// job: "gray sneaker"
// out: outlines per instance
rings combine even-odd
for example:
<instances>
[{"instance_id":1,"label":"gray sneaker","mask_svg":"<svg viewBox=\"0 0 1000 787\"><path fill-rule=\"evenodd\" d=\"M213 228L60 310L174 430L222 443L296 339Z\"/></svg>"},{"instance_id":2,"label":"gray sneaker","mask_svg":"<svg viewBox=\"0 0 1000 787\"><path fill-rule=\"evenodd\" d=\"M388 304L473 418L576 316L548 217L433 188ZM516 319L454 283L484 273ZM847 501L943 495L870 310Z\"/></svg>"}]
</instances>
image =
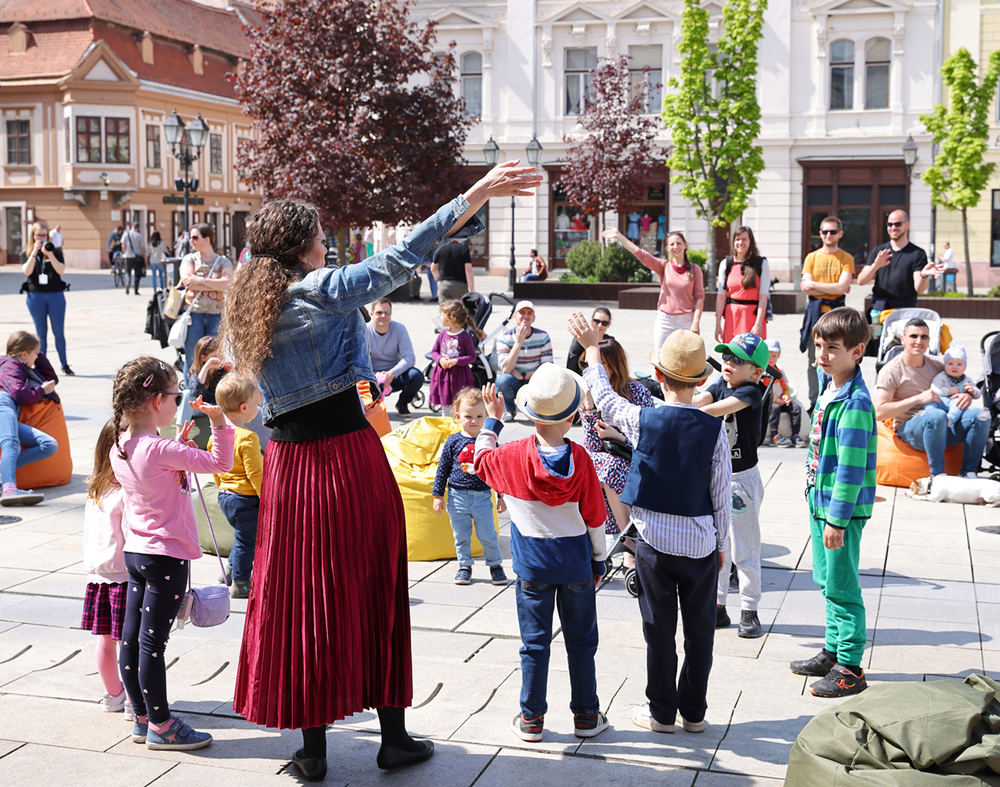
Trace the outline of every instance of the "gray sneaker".
<instances>
[{"instance_id":1,"label":"gray sneaker","mask_svg":"<svg viewBox=\"0 0 1000 787\"><path fill-rule=\"evenodd\" d=\"M4 492L0 498L0 506L8 507L21 506L29 506L38 504L44 501L44 494L30 490L25 490L5 488Z\"/></svg>"}]
</instances>

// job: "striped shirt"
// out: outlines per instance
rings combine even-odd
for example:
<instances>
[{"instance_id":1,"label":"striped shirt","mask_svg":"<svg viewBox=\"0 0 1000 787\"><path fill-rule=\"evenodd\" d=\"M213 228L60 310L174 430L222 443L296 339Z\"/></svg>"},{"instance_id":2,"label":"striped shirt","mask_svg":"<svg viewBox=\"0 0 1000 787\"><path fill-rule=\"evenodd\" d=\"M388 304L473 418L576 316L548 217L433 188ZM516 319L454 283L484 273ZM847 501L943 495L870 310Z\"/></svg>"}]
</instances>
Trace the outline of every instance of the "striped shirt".
<instances>
[{"instance_id":1,"label":"striped shirt","mask_svg":"<svg viewBox=\"0 0 1000 787\"><path fill-rule=\"evenodd\" d=\"M699 559L707 556L717 549L721 552L729 550L728 535L731 517L731 482L732 470L729 442L723 425L720 420L719 436L713 453L710 492L714 513L706 516L691 517L663 513L635 506L631 510L631 522L636 525L639 535L652 547L661 553ZM634 445L638 444L641 407L632 404L614 392L610 385L605 370L600 366L591 366L584 370L584 377L604 422L614 426ZM698 409L693 404L668 403L664 406Z\"/></svg>"},{"instance_id":2,"label":"striped shirt","mask_svg":"<svg viewBox=\"0 0 1000 787\"><path fill-rule=\"evenodd\" d=\"M515 370L524 375L535 371L544 363L553 363L553 352L550 337L546 332L532 327L532 332L521 346L517 356ZM511 327L498 336L496 343L498 363L502 365L516 343L516 327Z\"/></svg>"}]
</instances>

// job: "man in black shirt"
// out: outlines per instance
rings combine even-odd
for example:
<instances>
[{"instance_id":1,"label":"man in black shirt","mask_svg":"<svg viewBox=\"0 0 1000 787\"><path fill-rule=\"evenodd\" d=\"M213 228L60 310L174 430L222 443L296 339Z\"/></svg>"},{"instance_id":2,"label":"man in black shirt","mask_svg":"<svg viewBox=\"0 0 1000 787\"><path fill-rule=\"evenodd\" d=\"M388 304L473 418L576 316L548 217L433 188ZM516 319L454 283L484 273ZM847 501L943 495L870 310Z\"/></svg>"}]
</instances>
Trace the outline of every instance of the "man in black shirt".
<instances>
[{"instance_id":1,"label":"man in black shirt","mask_svg":"<svg viewBox=\"0 0 1000 787\"><path fill-rule=\"evenodd\" d=\"M865 285L874 281L871 308L879 310L916 307L918 294L927 290L930 277L940 273L938 265L928 259L924 250L909 241L909 220L906 211L897 210L888 215L887 228L890 241L879 246L871 252L868 263L858 275L858 285Z\"/></svg>"},{"instance_id":2,"label":"man in black shirt","mask_svg":"<svg viewBox=\"0 0 1000 787\"><path fill-rule=\"evenodd\" d=\"M442 245L436 253L431 268L432 275L439 281L438 296L439 303L452 299L459 299L468 292L474 291L474 277L470 251L465 242L454 238L452 242Z\"/></svg>"}]
</instances>

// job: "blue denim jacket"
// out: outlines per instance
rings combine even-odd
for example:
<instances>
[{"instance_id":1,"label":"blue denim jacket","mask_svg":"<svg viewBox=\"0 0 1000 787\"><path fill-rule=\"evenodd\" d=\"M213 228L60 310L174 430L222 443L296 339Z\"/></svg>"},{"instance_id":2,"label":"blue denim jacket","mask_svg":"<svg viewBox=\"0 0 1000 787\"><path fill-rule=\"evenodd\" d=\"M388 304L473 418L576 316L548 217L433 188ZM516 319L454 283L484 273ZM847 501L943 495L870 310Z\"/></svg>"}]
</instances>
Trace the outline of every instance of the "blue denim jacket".
<instances>
[{"instance_id":1,"label":"blue denim jacket","mask_svg":"<svg viewBox=\"0 0 1000 787\"><path fill-rule=\"evenodd\" d=\"M468 210L470 204L460 195L423 222L399 243L359 263L341 268L325 268L313 271L288 287L286 303L276 325L271 344L271 355L264 360L257 379L265 401L261 413L266 423L284 413L329 397L362 380L377 383L371 365L364 320L358 308L391 292L412 278L420 265L430 264L434 253L458 218ZM485 226L473 215L456 236L467 237L482 231Z\"/></svg>"}]
</instances>

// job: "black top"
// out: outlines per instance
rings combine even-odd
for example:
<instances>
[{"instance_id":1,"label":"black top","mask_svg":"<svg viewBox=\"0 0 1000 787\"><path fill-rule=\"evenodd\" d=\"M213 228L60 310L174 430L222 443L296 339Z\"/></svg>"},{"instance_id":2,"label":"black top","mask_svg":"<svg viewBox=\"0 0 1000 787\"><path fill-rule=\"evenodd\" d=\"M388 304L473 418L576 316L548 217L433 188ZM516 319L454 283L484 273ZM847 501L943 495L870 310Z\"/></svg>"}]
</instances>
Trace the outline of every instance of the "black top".
<instances>
[{"instance_id":1,"label":"black top","mask_svg":"<svg viewBox=\"0 0 1000 787\"><path fill-rule=\"evenodd\" d=\"M724 378L720 378L706 390L712 395L713 401L718 402L732 396L749 405L734 413L727 414L723 418L731 450L732 468L734 473L755 467L758 463L757 448L760 443L762 393L760 386L756 383L745 383L734 388L729 387Z\"/></svg>"},{"instance_id":2,"label":"black top","mask_svg":"<svg viewBox=\"0 0 1000 787\"><path fill-rule=\"evenodd\" d=\"M434 257L434 261L438 266L437 280L442 281L446 280L466 283L465 264L471 264L471 255L467 246L462 243L452 241L440 246Z\"/></svg>"},{"instance_id":3,"label":"black top","mask_svg":"<svg viewBox=\"0 0 1000 787\"><path fill-rule=\"evenodd\" d=\"M582 370L580 366L580 362L585 352L581 344L573 337L567 358L566 368L578 374L582 374ZM605 335L603 339L615 339L610 335Z\"/></svg>"},{"instance_id":4,"label":"black top","mask_svg":"<svg viewBox=\"0 0 1000 787\"><path fill-rule=\"evenodd\" d=\"M877 270L872 295L872 304L874 309L876 301L882 303L881 308L905 308L917 306L917 294L913 281L913 273L920 271L928 263L925 251L909 241L906 246L892 253L890 264ZM882 250L892 246L889 242L875 248L871 253L868 261L869 265L873 264L878 253Z\"/></svg>"},{"instance_id":5,"label":"black top","mask_svg":"<svg viewBox=\"0 0 1000 787\"><path fill-rule=\"evenodd\" d=\"M28 276L27 287L28 292L61 292L66 289L66 285L44 254L40 251L36 256L35 266L30 276ZM55 248L51 254L61 263L65 263L61 248ZM22 265L27 262L27 251L22 251L20 259ZM43 279L44 283L39 281L40 276L47 277L47 280Z\"/></svg>"},{"instance_id":6,"label":"black top","mask_svg":"<svg viewBox=\"0 0 1000 787\"><path fill-rule=\"evenodd\" d=\"M300 442L318 440L359 431L369 427L358 391L354 385L340 392L317 402L282 413L266 424L273 429L270 439L281 442Z\"/></svg>"}]
</instances>

